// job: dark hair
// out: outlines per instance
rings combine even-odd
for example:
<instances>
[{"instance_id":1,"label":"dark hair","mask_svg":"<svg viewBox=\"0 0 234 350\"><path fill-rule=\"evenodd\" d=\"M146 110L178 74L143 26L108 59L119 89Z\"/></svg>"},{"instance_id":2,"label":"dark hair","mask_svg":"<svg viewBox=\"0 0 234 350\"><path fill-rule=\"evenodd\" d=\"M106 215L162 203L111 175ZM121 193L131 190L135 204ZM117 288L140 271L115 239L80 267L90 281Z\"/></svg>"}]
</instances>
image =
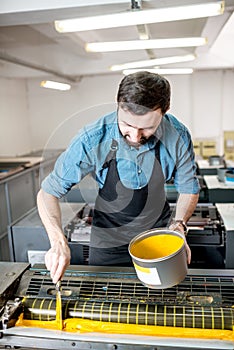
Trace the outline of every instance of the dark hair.
<instances>
[{"instance_id":1,"label":"dark hair","mask_svg":"<svg viewBox=\"0 0 234 350\"><path fill-rule=\"evenodd\" d=\"M145 71L135 73L128 75L122 79L120 83L119 88L117 95L117 101L120 106L124 109L129 110L135 114L141 115L145 114L150 110L155 110L161 107L162 114L165 114L168 109L170 105L170 99L171 91L169 82L163 76Z\"/></svg>"}]
</instances>

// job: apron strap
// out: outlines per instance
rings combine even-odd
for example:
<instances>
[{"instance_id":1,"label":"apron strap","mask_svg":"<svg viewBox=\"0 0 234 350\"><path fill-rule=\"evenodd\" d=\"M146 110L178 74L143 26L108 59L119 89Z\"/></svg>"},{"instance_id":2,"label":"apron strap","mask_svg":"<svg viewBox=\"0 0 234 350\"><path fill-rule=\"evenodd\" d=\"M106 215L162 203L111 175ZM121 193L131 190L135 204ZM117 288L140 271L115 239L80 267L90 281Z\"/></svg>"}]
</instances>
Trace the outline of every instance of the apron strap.
<instances>
[{"instance_id":1,"label":"apron strap","mask_svg":"<svg viewBox=\"0 0 234 350\"><path fill-rule=\"evenodd\" d=\"M116 140L112 139L112 143L110 147L110 150L106 157L105 161L102 167L102 169L104 169L108 167L110 162L112 159L116 159L116 153L118 149L118 142Z\"/></svg>"},{"instance_id":2,"label":"apron strap","mask_svg":"<svg viewBox=\"0 0 234 350\"><path fill-rule=\"evenodd\" d=\"M156 158L159 162L161 165L160 156L160 140L157 140L157 142L155 146L155 156Z\"/></svg>"}]
</instances>

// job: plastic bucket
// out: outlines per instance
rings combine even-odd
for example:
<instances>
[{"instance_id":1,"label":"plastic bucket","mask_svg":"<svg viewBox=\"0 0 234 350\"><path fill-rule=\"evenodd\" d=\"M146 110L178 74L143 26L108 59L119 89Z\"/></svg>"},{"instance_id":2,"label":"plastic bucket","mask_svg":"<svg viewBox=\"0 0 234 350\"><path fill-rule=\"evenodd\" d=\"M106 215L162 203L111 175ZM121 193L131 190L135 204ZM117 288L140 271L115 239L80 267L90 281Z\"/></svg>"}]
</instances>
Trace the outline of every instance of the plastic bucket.
<instances>
[{"instance_id":1,"label":"plastic bucket","mask_svg":"<svg viewBox=\"0 0 234 350\"><path fill-rule=\"evenodd\" d=\"M234 170L228 170L227 172L226 170L225 177L225 181L226 185L230 186L234 186Z\"/></svg>"},{"instance_id":2,"label":"plastic bucket","mask_svg":"<svg viewBox=\"0 0 234 350\"><path fill-rule=\"evenodd\" d=\"M139 280L147 287L157 289L163 289L171 287L181 282L187 274L187 259L184 236L180 232L164 229L152 229L142 233L133 238L129 245L129 251Z\"/></svg>"},{"instance_id":3,"label":"plastic bucket","mask_svg":"<svg viewBox=\"0 0 234 350\"><path fill-rule=\"evenodd\" d=\"M221 168L217 168L217 176L219 181L221 182L225 182L225 175L228 169L223 167Z\"/></svg>"}]
</instances>

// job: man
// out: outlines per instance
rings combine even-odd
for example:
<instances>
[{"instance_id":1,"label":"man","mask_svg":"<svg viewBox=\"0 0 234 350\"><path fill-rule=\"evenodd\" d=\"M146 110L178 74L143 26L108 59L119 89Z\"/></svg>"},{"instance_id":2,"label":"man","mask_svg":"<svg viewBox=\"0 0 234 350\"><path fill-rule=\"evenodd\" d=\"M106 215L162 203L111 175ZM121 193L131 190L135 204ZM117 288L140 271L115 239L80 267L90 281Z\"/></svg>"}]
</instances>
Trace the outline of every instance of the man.
<instances>
[{"instance_id":1,"label":"man","mask_svg":"<svg viewBox=\"0 0 234 350\"><path fill-rule=\"evenodd\" d=\"M117 110L99 119L91 125L83 128L57 160L54 170L42 183L42 187L38 194L38 210L49 237L51 248L46 255L45 261L54 283L61 278L70 261L70 251L62 230L59 199L64 195L87 174L92 174L99 186L99 192L96 199L93 217L89 255L89 264L93 265L126 266L131 264L131 260L128 250L128 245L132 238L143 231L156 227L165 227L185 233L186 223L192 214L198 201L199 185L195 174L196 170L193 149L190 135L186 127L170 114L166 113L170 106L170 84L163 76L146 72L127 75L120 83L117 98ZM169 205L166 199L164 184L173 178L179 195L174 215L174 221L170 222L170 216ZM191 258L191 252L186 242L188 264Z\"/></svg>"}]
</instances>

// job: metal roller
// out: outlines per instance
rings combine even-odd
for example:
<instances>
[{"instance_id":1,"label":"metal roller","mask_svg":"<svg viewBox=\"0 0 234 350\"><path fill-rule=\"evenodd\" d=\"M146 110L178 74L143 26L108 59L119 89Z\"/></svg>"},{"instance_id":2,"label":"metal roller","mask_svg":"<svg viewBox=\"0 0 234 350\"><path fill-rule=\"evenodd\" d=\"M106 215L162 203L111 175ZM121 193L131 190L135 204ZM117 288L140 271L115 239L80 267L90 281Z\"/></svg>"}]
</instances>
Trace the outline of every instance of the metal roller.
<instances>
[{"instance_id":1,"label":"metal roller","mask_svg":"<svg viewBox=\"0 0 234 350\"><path fill-rule=\"evenodd\" d=\"M188 328L213 329L232 330L234 322L234 310L230 308L220 307L191 306L175 305L165 305L116 302L105 302L76 300L64 300L62 305L63 319L72 318L80 318L106 322L111 322L131 324L177 327ZM51 321L56 319L56 301L52 299L26 298L23 303L24 305L24 318L30 320Z\"/></svg>"}]
</instances>

